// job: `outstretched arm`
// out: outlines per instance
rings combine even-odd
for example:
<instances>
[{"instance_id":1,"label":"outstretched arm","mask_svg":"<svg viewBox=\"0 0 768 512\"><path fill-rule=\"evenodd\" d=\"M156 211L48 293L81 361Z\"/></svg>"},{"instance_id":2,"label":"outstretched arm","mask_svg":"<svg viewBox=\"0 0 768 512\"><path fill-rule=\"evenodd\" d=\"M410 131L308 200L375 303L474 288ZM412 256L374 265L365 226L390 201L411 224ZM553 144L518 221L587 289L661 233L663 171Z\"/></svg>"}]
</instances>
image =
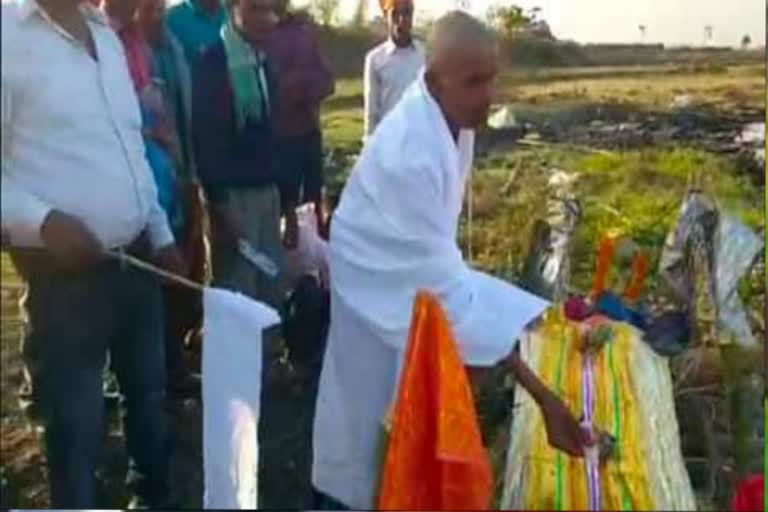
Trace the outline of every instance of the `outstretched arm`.
<instances>
[{"instance_id":1,"label":"outstretched arm","mask_svg":"<svg viewBox=\"0 0 768 512\"><path fill-rule=\"evenodd\" d=\"M541 381L521 358L518 351L514 351L506 361L507 366L521 386L530 394L541 410L544 420L550 445L571 455L577 457L583 456L585 447L593 444L590 434L583 429L566 404Z\"/></svg>"}]
</instances>

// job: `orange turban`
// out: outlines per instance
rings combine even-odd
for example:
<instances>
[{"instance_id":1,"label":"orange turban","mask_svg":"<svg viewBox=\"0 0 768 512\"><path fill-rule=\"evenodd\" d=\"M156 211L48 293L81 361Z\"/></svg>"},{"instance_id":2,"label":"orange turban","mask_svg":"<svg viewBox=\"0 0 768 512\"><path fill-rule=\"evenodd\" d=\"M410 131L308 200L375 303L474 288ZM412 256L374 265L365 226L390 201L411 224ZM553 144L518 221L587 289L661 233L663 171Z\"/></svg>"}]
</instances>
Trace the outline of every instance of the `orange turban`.
<instances>
[{"instance_id":1,"label":"orange turban","mask_svg":"<svg viewBox=\"0 0 768 512\"><path fill-rule=\"evenodd\" d=\"M395 8L395 7L398 2L398 0L379 0L380 6L382 11L385 13Z\"/></svg>"}]
</instances>

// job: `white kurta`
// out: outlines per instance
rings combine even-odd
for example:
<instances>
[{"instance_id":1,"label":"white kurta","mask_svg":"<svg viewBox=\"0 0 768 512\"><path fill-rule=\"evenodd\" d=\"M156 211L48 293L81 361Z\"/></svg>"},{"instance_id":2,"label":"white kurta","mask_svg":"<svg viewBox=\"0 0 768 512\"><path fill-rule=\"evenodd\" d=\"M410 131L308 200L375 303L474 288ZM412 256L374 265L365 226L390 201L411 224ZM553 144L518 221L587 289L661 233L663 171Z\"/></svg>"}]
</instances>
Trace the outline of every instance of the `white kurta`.
<instances>
[{"instance_id":1,"label":"white kurta","mask_svg":"<svg viewBox=\"0 0 768 512\"><path fill-rule=\"evenodd\" d=\"M435 100L430 96L422 76L407 92L396 108L387 116L366 145L344 191L331 229L331 320L328 345L321 378L314 428L313 483L318 490L355 509L372 509L376 485L380 426L394 395L408 336L414 296L421 288L438 295L451 323L464 362L472 366L493 366L510 353L525 325L541 314L548 304L509 284L469 268L464 262L456 240L465 184L472 165L474 132L462 130L457 145Z\"/></svg>"}]
</instances>

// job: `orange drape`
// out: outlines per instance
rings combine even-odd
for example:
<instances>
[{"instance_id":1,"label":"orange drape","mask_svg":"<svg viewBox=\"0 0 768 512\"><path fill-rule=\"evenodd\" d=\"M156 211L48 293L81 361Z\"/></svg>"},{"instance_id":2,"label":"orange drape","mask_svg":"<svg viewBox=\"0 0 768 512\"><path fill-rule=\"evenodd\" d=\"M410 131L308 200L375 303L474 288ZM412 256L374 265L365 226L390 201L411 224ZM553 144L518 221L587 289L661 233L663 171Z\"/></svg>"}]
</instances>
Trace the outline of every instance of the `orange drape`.
<instances>
[{"instance_id":1,"label":"orange drape","mask_svg":"<svg viewBox=\"0 0 768 512\"><path fill-rule=\"evenodd\" d=\"M437 298L425 293L419 293L416 297L405 362L393 411L379 497L379 508L383 510L473 510L486 509L491 505L492 489L492 473L487 454L483 446L470 384L447 319Z\"/></svg>"}]
</instances>

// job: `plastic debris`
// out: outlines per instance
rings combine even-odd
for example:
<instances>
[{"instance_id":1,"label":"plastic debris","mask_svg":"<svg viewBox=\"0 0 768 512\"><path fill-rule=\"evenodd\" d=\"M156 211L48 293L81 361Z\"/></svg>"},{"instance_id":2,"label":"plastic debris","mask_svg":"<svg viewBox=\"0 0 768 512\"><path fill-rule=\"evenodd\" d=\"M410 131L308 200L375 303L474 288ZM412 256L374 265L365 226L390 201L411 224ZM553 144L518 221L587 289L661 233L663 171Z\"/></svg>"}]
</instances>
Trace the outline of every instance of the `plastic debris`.
<instances>
[{"instance_id":1,"label":"plastic debris","mask_svg":"<svg viewBox=\"0 0 768 512\"><path fill-rule=\"evenodd\" d=\"M763 239L733 216L721 214L715 202L700 192L692 189L685 197L677 223L669 234L660 260L659 275L683 310L695 318L695 261L701 261L706 267L706 294L716 314L716 326L729 332L734 338L736 343L743 346L755 346L757 342L752 334L747 315L737 290L739 281L751 268L763 246Z\"/></svg>"},{"instance_id":2,"label":"plastic debris","mask_svg":"<svg viewBox=\"0 0 768 512\"><path fill-rule=\"evenodd\" d=\"M611 292L602 292L596 302L596 310L613 320L627 323L632 325L639 329L645 329L647 322L647 316L644 312L635 309L629 308L619 296Z\"/></svg>"},{"instance_id":3,"label":"plastic debris","mask_svg":"<svg viewBox=\"0 0 768 512\"><path fill-rule=\"evenodd\" d=\"M494 129L499 130L512 128L518 125L515 115L510 107L504 106L488 118L488 126Z\"/></svg>"},{"instance_id":4,"label":"plastic debris","mask_svg":"<svg viewBox=\"0 0 768 512\"><path fill-rule=\"evenodd\" d=\"M683 312L673 311L663 313L657 317L650 319L643 335L643 340L657 353L664 356L671 357L682 353L689 345L691 334L690 320L687 314Z\"/></svg>"},{"instance_id":5,"label":"plastic debris","mask_svg":"<svg viewBox=\"0 0 768 512\"><path fill-rule=\"evenodd\" d=\"M579 176L557 169L552 169L550 173L549 186L549 197L547 203L547 220L538 220L523 270L523 284L530 291L549 300L564 300L567 294L567 287L570 277L570 262L568 253L572 237L582 217L582 208L580 202L572 190Z\"/></svg>"},{"instance_id":6,"label":"plastic debris","mask_svg":"<svg viewBox=\"0 0 768 512\"><path fill-rule=\"evenodd\" d=\"M238 249L240 254L248 261L259 269L266 275L273 279L274 279L278 276L279 270L278 266L267 256L253 248L253 247L246 239L238 239Z\"/></svg>"}]
</instances>

